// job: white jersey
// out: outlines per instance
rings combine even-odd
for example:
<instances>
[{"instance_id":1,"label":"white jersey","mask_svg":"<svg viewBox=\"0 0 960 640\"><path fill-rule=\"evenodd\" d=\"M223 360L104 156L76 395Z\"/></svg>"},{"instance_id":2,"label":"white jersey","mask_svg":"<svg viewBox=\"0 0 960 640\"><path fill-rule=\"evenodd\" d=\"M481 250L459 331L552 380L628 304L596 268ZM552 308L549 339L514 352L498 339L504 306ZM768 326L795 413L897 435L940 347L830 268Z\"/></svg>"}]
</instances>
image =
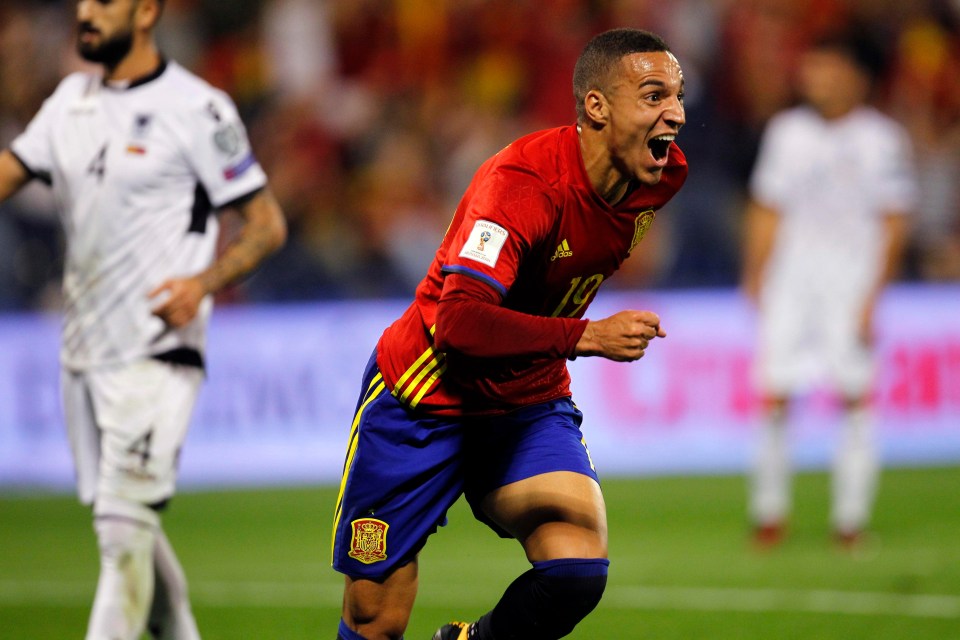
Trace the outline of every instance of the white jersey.
<instances>
[{"instance_id":1,"label":"white jersey","mask_svg":"<svg viewBox=\"0 0 960 640\"><path fill-rule=\"evenodd\" d=\"M899 124L871 107L861 107L837 120L824 120L814 109L803 106L784 111L771 120L764 135L750 185L753 197L759 202L776 210L781 216L779 231L767 271L767 286L792 288L799 283L834 292L836 296L859 295L875 283L883 263L884 233L882 219L886 214L910 212L918 196L908 135Z\"/></svg>"},{"instance_id":2,"label":"white jersey","mask_svg":"<svg viewBox=\"0 0 960 640\"><path fill-rule=\"evenodd\" d=\"M61 360L67 368L76 369L127 362L140 357L202 350L213 299L205 299L196 318L182 329L170 329L150 311L161 302L146 295L168 278L194 275L209 266L214 257L218 228L212 211L255 192L266 184L266 177L253 156L244 127L230 98L173 62L167 62L153 75L124 87L109 86L99 76L77 72L65 78L25 130L11 145L11 150L32 174L51 183L61 212L67 247L63 287L65 306Z\"/></svg>"},{"instance_id":3,"label":"white jersey","mask_svg":"<svg viewBox=\"0 0 960 640\"><path fill-rule=\"evenodd\" d=\"M880 277L885 260L884 216L908 212L913 208L917 192L908 135L896 122L872 108L862 107L839 119L826 121L809 107L796 107L773 117L766 130L750 186L755 200L776 210L780 217L777 235L765 272L760 301L760 333L757 375L761 388L779 395L802 391L825 376L835 387L850 397L860 397L870 386L875 365L872 352L859 339L860 315L867 297Z\"/></svg>"}]
</instances>

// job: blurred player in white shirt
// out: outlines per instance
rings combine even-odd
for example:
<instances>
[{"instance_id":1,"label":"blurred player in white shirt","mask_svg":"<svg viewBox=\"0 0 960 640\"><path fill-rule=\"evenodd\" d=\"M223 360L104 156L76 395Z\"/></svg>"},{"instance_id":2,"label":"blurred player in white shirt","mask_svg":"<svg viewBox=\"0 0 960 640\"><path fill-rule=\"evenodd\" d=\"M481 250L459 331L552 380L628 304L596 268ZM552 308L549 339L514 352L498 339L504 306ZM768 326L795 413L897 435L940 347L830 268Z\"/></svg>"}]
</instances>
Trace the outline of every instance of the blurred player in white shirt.
<instances>
[{"instance_id":1,"label":"blurred player in white shirt","mask_svg":"<svg viewBox=\"0 0 960 640\"><path fill-rule=\"evenodd\" d=\"M745 292L759 305L760 325L756 378L764 399L764 417L749 506L758 543L769 545L780 541L790 510L790 466L786 432L789 400L825 379L839 395L845 416L834 463L831 526L838 541L848 546L857 543L869 522L880 468L868 403L873 376L874 311L881 292L897 271L905 241L908 214L914 206L916 191L910 142L903 128L867 103L882 58L865 37L852 33L831 35L815 42L801 57L798 78L803 104L773 116L765 131L751 181L743 278Z\"/></svg>"},{"instance_id":2,"label":"blurred player in white shirt","mask_svg":"<svg viewBox=\"0 0 960 640\"><path fill-rule=\"evenodd\" d=\"M230 98L160 54L152 33L162 11L162 0L79 0L76 4L78 51L84 59L103 65L104 74L75 73L64 79L21 135L0 156L0 202L35 177L53 186L66 235L67 252L63 286L65 306L61 354L63 400L81 502L92 506L101 559L100 576L86 637L90 640L136 640L148 628L154 637L181 640L199 637L189 603L184 573L161 527L160 511L174 494L178 456L203 377L205 335L214 293L245 275L282 244L286 233L284 218L251 151L244 127ZM239 237L216 259L217 225L212 212L225 206L237 210L244 220Z\"/></svg>"}]
</instances>

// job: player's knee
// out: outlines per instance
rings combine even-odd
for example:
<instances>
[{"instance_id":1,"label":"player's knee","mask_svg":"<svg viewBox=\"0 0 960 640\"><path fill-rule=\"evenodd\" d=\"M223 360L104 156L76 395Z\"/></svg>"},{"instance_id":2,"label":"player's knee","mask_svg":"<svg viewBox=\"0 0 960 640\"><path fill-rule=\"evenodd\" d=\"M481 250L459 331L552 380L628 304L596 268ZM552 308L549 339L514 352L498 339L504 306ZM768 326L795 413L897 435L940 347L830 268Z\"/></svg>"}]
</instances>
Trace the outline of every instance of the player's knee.
<instances>
[{"instance_id":1,"label":"player's knee","mask_svg":"<svg viewBox=\"0 0 960 640\"><path fill-rule=\"evenodd\" d=\"M361 631L360 637L375 637L402 638L409 619L409 613L396 607L386 607L374 609L353 607L345 613L344 617L349 619L348 625Z\"/></svg>"},{"instance_id":2,"label":"player's knee","mask_svg":"<svg viewBox=\"0 0 960 640\"><path fill-rule=\"evenodd\" d=\"M360 637L371 637L402 638L410 617L414 593L405 590L393 591L375 581L359 580L350 582L345 592L343 619L349 628L358 630Z\"/></svg>"},{"instance_id":3,"label":"player's knee","mask_svg":"<svg viewBox=\"0 0 960 640\"><path fill-rule=\"evenodd\" d=\"M97 500L94 510L94 526L102 559L118 561L148 563L152 574L152 561L156 530L159 524L159 518L153 510L141 504L117 498L106 498L102 497Z\"/></svg>"},{"instance_id":4,"label":"player's knee","mask_svg":"<svg viewBox=\"0 0 960 640\"><path fill-rule=\"evenodd\" d=\"M563 559L534 563L534 570L537 574L540 587L549 604L551 615L540 622L545 632L544 638L560 638L570 633L576 625L598 605L605 589L609 563L607 559Z\"/></svg>"},{"instance_id":5,"label":"player's knee","mask_svg":"<svg viewBox=\"0 0 960 640\"><path fill-rule=\"evenodd\" d=\"M402 640L409 618L407 614L398 612L394 610L381 610L375 615L367 617L359 617L345 614L344 618L350 618L349 622L343 622L351 629L355 628L351 635L340 634L346 640L352 640L356 638L389 638L395 640Z\"/></svg>"}]
</instances>

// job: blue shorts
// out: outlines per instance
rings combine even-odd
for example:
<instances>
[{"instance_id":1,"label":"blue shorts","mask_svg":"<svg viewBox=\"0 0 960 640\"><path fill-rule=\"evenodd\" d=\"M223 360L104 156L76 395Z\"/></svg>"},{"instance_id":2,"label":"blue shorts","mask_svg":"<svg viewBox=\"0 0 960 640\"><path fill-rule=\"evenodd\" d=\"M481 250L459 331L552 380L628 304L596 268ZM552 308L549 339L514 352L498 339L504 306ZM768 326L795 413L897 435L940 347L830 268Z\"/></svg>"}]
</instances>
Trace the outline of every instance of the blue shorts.
<instances>
[{"instance_id":1,"label":"blue shorts","mask_svg":"<svg viewBox=\"0 0 960 640\"><path fill-rule=\"evenodd\" d=\"M373 357L368 364L350 436L334 517L332 553L333 569L357 578L380 578L412 560L423 547L428 537L446 523L446 512L464 493L476 517L504 537L511 537L486 518L480 509L480 502L491 490L530 477L554 471L570 471L584 474L599 482L580 430L582 415L568 397L522 408L504 415L461 417L420 415L401 405L387 389Z\"/></svg>"}]
</instances>

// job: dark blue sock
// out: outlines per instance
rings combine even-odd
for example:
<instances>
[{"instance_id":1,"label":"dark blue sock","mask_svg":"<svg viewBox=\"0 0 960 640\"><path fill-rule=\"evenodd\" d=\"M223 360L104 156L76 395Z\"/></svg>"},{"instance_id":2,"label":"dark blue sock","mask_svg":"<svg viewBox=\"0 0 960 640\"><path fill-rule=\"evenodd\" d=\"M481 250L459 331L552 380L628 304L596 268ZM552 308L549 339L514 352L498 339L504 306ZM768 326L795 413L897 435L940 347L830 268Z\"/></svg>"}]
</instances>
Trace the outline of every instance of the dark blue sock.
<instances>
[{"instance_id":1,"label":"dark blue sock","mask_svg":"<svg viewBox=\"0 0 960 640\"><path fill-rule=\"evenodd\" d=\"M476 625L476 640L556 640L569 634L580 621L596 607L605 588L609 561L601 558L589 559L570 558L533 563L533 568L516 579L508 588L494 609L480 618Z\"/></svg>"}]
</instances>

